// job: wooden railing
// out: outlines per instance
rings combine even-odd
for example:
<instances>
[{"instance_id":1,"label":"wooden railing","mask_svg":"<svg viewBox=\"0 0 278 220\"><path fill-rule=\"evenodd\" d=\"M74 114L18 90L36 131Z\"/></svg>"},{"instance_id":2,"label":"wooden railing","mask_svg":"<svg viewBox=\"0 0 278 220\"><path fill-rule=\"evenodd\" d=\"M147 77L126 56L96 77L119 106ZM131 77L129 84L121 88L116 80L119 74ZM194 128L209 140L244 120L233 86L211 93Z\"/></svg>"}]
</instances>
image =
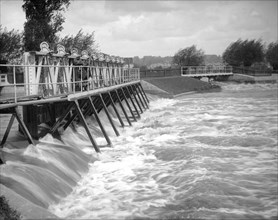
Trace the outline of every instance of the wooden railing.
<instances>
[{"instance_id":1,"label":"wooden railing","mask_svg":"<svg viewBox=\"0 0 278 220\"><path fill-rule=\"evenodd\" d=\"M70 66L72 67L60 65L57 70L53 65L6 65L2 64L1 66L5 66L12 70L13 74L13 83L2 85L8 88L14 88L10 90L13 95L13 99L17 102L19 87L24 87L24 94L20 94L26 96L35 95L47 98L54 96L61 96L78 93L91 90L95 90L100 88L112 86L140 80L140 73L138 68L116 67L80 66ZM25 69L25 75L30 76L30 71L40 72L37 82L31 82L25 79L25 83L18 83L16 79L16 69L19 67ZM71 73L67 75L67 69ZM57 75L52 74L56 71Z\"/></svg>"},{"instance_id":2,"label":"wooden railing","mask_svg":"<svg viewBox=\"0 0 278 220\"><path fill-rule=\"evenodd\" d=\"M233 69L232 66L182 66L181 69L181 74L184 75L198 75L198 74L202 75L223 74L231 74L233 73Z\"/></svg>"},{"instance_id":3,"label":"wooden railing","mask_svg":"<svg viewBox=\"0 0 278 220\"><path fill-rule=\"evenodd\" d=\"M41 51L24 52L23 57L23 65L11 65L1 64L3 70L4 69L9 70L9 79L12 74L12 82L4 87L13 87L14 100L17 101L17 87L24 87L24 96L40 96L44 97L61 96L112 86L118 85L134 81L140 80L140 73L138 68L129 68L129 64L125 64L124 58L109 55L101 53L88 54L88 52L84 50L79 55L77 49L72 49L70 54L66 53L65 48L61 45L57 45L57 52L51 51L47 42L42 42L40 45ZM23 74L24 82L17 82L17 74L19 68Z\"/></svg>"}]
</instances>

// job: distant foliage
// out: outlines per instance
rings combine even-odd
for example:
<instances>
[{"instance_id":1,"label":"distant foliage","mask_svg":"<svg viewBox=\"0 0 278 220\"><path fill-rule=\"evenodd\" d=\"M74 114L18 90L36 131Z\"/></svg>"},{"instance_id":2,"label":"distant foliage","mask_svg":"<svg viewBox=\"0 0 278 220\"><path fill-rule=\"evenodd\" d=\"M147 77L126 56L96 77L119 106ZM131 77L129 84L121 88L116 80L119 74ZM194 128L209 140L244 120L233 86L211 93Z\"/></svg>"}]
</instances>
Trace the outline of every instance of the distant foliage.
<instances>
[{"instance_id":1,"label":"distant foliage","mask_svg":"<svg viewBox=\"0 0 278 220\"><path fill-rule=\"evenodd\" d=\"M91 54L97 51L98 45L96 45L95 41L94 37L95 38L94 32L93 32L90 34L84 34L82 30L82 28L75 36L73 35L70 36L68 35L58 40L58 43L64 46L68 53L73 48L75 48L79 50L80 53L82 50L86 50Z\"/></svg>"},{"instance_id":2,"label":"distant foliage","mask_svg":"<svg viewBox=\"0 0 278 220\"><path fill-rule=\"evenodd\" d=\"M0 219L7 220L20 220L20 215L17 211L12 209L9 205L6 199L4 198L6 197L0 196Z\"/></svg>"},{"instance_id":3,"label":"distant foliage","mask_svg":"<svg viewBox=\"0 0 278 220\"><path fill-rule=\"evenodd\" d=\"M204 64L207 65L219 65L223 64L222 56L218 55L210 54L205 54L204 57Z\"/></svg>"},{"instance_id":4,"label":"distant foliage","mask_svg":"<svg viewBox=\"0 0 278 220\"><path fill-rule=\"evenodd\" d=\"M238 41L232 43L227 47L222 56L224 61L230 65L235 66L244 66L249 67L254 63L263 61L264 58L263 45L261 40L247 40L243 41L240 39L236 40Z\"/></svg>"},{"instance_id":5,"label":"distant foliage","mask_svg":"<svg viewBox=\"0 0 278 220\"><path fill-rule=\"evenodd\" d=\"M202 49L198 50L197 49L195 45L180 50L174 55L173 59L173 63L178 65L181 66L198 66L203 64L204 62L204 52Z\"/></svg>"},{"instance_id":6,"label":"distant foliage","mask_svg":"<svg viewBox=\"0 0 278 220\"><path fill-rule=\"evenodd\" d=\"M133 59L133 62L136 67L140 67L142 69L148 69L152 67L153 66L160 66L163 68L167 68L170 66L171 66L172 61L172 57L168 56L164 57L158 56L144 56L141 58L140 58L137 56L136 55Z\"/></svg>"},{"instance_id":7,"label":"distant foliage","mask_svg":"<svg viewBox=\"0 0 278 220\"><path fill-rule=\"evenodd\" d=\"M266 59L270 64L273 68L274 70L278 70L278 42L274 43L274 42L269 44L266 52Z\"/></svg>"},{"instance_id":8,"label":"distant foliage","mask_svg":"<svg viewBox=\"0 0 278 220\"><path fill-rule=\"evenodd\" d=\"M46 41L51 44L57 41L56 33L60 32L63 28L62 25L65 19L61 12L65 10L70 4L70 0L23 0L24 3L22 7L26 14L26 18L27 20L24 25L24 47L25 51L39 51L39 46L42 41Z\"/></svg>"},{"instance_id":9,"label":"distant foliage","mask_svg":"<svg viewBox=\"0 0 278 220\"><path fill-rule=\"evenodd\" d=\"M14 30L9 31L5 28L3 29L1 25L0 28L0 59L2 62L0 63L9 63L16 64L20 63L20 61L22 57L22 40L21 42L22 37L22 33L19 32Z\"/></svg>"}]
</instances>

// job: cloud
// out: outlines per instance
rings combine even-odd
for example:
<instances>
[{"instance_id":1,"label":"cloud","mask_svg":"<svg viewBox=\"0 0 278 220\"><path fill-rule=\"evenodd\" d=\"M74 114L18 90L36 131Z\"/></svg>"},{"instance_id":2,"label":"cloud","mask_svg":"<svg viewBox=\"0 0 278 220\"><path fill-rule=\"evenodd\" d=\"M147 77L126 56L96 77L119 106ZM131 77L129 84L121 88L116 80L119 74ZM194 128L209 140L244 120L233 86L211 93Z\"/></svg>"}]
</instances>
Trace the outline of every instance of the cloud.
<instances>
[{"instance_id":1,"label":"cloud","mask_svg":"<svg viewBox=\"0 0 278 220\"><path fill-rule=\"evenodd\" d=\"M21 1L4 1L0 0L0 23L3 27L7 27L9 30L13 29L22 31L23 30L23 26L25 19L25 14L22 8L23 2Z\"/></svg>"},{"instance_id":2,"label":"cloud","mask_svg":"<svg viewBox=\"0 0 278 220\"><path fill-rule=\"evenodd\" d=\"M110 11L113 11L117 13L133 14L150 13L163 12L167 11L167 12L178 9L179 2L177 1L163 1L151 0L137 1L121 0L123 1L115 0L107 0L109 1L105 1L105 8Z\"/></svg>"},{"instance_id":3,"label":"cloud","mask_svg":"<svg viewBox=\"0 0 278 220\"><path fill-rule=\"evenodd\" d=\"M96 40L102 51L116 55L127 56L160 55L162 56L173 55L178 49L187 47L195 44L199 48L204 50L210 54L222 54L226 47L232 42L240 38L245 39L256 39L261 38L268 43L277 40L277 1L158 1L152 1L148 0L140 1L117 0L101 1L83 1L77 0L71 2L68 11L65 12L66 21L63 25L64 29L60 36L71 34L75 34L82 28L84 32L91 33L95 31ZM22 2L1 0L1 23L9 28L18 26L21 22L22 31L25 18L24 13L21 8Z\"/></svg>"}]
</instances>

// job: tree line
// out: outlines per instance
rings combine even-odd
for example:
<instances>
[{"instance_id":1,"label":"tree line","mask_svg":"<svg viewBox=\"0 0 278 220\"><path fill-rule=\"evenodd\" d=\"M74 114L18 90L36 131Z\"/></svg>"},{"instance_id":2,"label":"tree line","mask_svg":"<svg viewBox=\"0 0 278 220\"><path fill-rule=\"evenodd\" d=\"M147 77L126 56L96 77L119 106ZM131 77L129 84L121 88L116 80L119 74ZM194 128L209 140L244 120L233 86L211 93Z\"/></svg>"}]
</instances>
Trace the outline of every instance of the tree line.
<instances>
[{"instance_id":1,"label":"tree line","mask_svg":"<svg viewBox=\"0 0 278 220\"><path fill-rule=\"evenodd\" d=\"M50 49L55 50L54 46L59 43L65 46L68 51L75 46L79 51L86 50L90 53L97 51L98 47L94 38L94 32L90 33L84 33L81 28L76 35L68 35L64 37L59 37L58 33L62 31L65 18L63 14L68 8L70 4L70 0L23 0L23 4L22 7L26 15L26 21L24 24L24 31L20 32L15 30L10 31L0 25L0 63L20 63L21 61L23 51L38 51L40 43L43 41L50 43ZM253 65L269 63L274 70L278 70L278 42L273 42L266 46L263 43L261 39L257 40L245 40L239 39L227 46L222 56L224 64L240 67L249 67ZM204 51L201 49L197 49L197 45L193 45L179 50L173 56L172 64L180 66L198 66L204 64Z\"/></svg>"},{"instance_id":2,"label":"tree line","mask_svg":"<svg viewBox=\"0 0 278 220\"><path fill-rule=\"evenodd\" d=\"M246 40L238 39L237 41L233 42L227 47L222 55L222 57L224 64L233 66L238 67L246 67L248 68L252 66L265 65L266 67L268 62L274 70L278 70L278 42L273 42L266 46L263 43L261 39L257 40L254 39L250 40ZM187 48L181 49L174 55L173 59L173 63L177 64L180 66L199 66L204 64L204 51L201 49L197 49L196 44Z\"/></svg>"},{"instance_id":3,"label":"tree line","mask_svg":"<svg viewBox=\"0 0 278 220\"><path fill-rule=\"evenodd\" d=\"M79 51L86 50L91 53L98 51L98 46L95 41L95 37L94 32L85 34L81 28L76 35L68 35L64 37L59 37L59 32L63 31L63 24L65 20L63 13L67 10L70 4L70 0L23 0L22 10L24 10L26 17L26 21L24 24L24 29L22 33L16 30L9 30L1 26L0 27L0 63L7 63L18 64L22 62L22 51L40 51L40 42L44 41L48 42L51 50L54 50L55 45L62 44L66 49L68 53L73 47L78 49Z\"/></svg>"}]
</instances>

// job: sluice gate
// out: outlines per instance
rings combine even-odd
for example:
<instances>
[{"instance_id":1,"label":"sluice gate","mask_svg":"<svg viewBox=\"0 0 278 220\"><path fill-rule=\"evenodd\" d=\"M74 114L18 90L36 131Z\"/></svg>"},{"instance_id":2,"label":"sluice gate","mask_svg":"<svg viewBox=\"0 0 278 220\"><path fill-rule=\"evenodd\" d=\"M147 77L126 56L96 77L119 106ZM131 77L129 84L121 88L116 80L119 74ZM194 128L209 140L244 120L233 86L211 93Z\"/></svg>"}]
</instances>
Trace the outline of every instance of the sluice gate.
<instances>
[{"instance_id":1,"label":"sluice gate","mask_svg":"<svg viewBox=\"0 0 278 220\"><path fill-rule=\"evenodd\" d=\"M99 53L89 55L87 51L82 51L80 56L76 49L72 49L71 54L67 54L63 46L57 44L57 54L50 51L47 42L41 43L41 51L37 52L28 52L24 54L24 64L11 66L14 76L14 83L9 85L13 88L14 96L1 100L0 110L0 114L12 114L1 141L1 147L3 147L8 137L15 118L18 120L20 130L24 135L30 144L34 144L34 139L37 139L49 133L57 137L70 126L74 126L73 122L77 121L81 123L84 127L92 145L96 152L100 152L100 147L96 142L90 131L85 117L93 115L109 147L112 143L99 116L100 111L104 112L113 130L117 136L120 134L111 116L111 109L109 112L108 107L113 110L119 123L122 127L126 126L130 126L139 119L141 114L148 108L149 101L144 91L140 82L140 73L138 68L131 68L126 64L123 58L108 55ZM15 68L19 67L24 69L24 83L16 83ZM24 87L24 94L19 95L17 91L19 86ZM22 116L20 113L19 108L22 108ZM42 124L45 126L42 130Z\"/></svg>"}]
</instances>

